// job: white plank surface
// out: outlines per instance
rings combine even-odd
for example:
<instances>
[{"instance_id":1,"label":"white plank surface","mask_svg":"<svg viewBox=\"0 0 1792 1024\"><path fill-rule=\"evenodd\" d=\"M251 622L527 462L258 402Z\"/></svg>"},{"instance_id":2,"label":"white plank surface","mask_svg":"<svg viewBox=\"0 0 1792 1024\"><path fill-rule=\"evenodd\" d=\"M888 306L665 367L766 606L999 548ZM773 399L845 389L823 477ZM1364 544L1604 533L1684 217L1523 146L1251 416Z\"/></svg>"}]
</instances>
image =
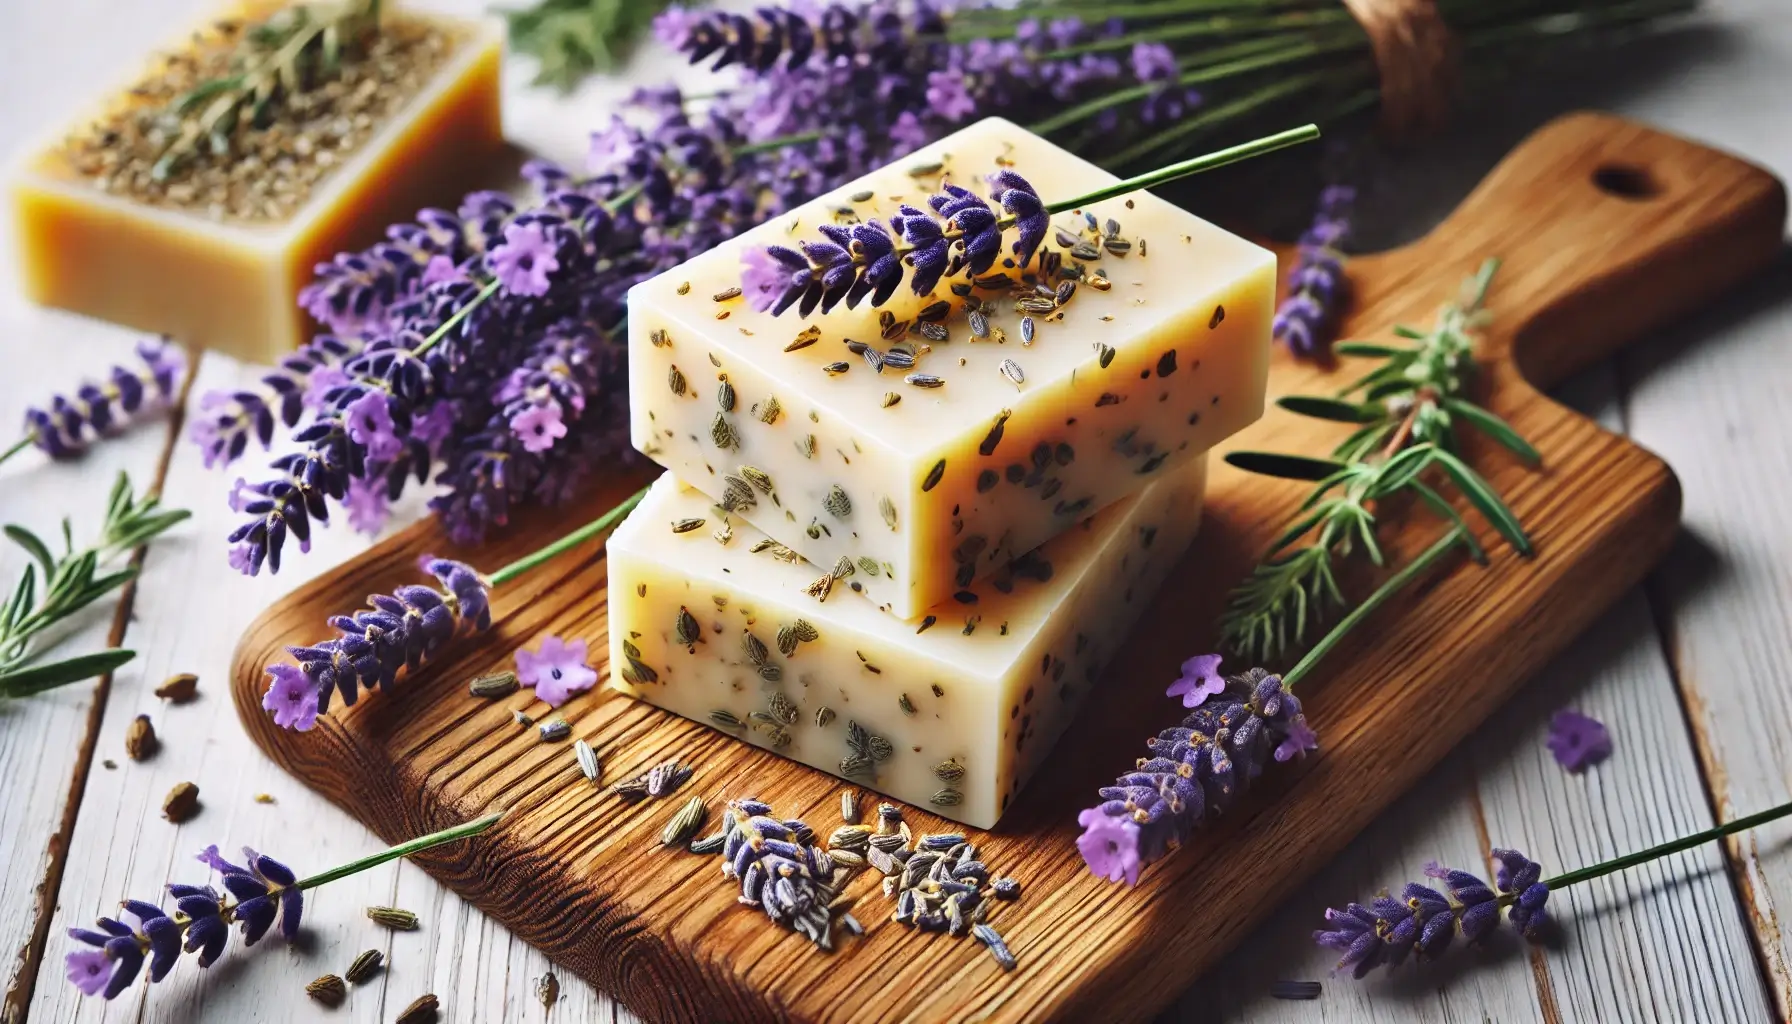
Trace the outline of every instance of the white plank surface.
<instances>
[{"instance_id":1,"label":"white plank surface","mask_svg":"<svg viewBox=\"0 0 1792 1024\"><path fill-rule=\"evenodd\" d=\"M1781 509L1792 493L1792 430L1779 414L1792 401L1792 268L1758 290L1742 313L1709 317L1624 364L1623 425L1674 463L1686 485L1690 539L1645 601L1629 598L1423 788L1403 799L1181 1003L1172 1019L1295 1021L1762 1020L1783 1016L1792 996L1774 905L1792 897L1792 861L1782 828L1741 844L1746 913L1715 849L1690 853L1552 899L1567 926L1563 943L1535 958L1510 943L1364 984L1329 979L1318 1003L1275 1002L1264 994L1274 978L1324 978L1328 964L1308 939L1322 907L1416 877L1430 858L1476 867L1487 838L1522 846L1557 871L1710 823L1707 785L1725 818L1787 798L1792 715L1781 681L1792 656L1792 550ZM109 1006L77 998L61 976L62 929L167 881L203 878L192 852L209 842L253 845L311 871L378 848L371 834L263 761L242 734L222 688L235 638L261 606L366 544L338 526L276 580L236 578L223 564L226 475L205 472L184 442L169 472L169 500L195 509L199 519L153 550L127 640L142 656L116 679L95 742L120 768L94 767L86 780L31 1014L32 1020L313 1020L303 983L370 947L388 951L393 964L332 1019L384 1021L420 992L438 993L448 1021L631 1020L588 986L565 974L551 1012L534 998L547 961L414 868L394 864L314 893L303 942L234 952L208 973L185 962L171 980ZM1626 112L1741 151L1792 177L1792 129L1782 97L1792 93L1792 10L1773 0L1716 4L1715 20L1733 30L1705 33L1614 103ZM56 4L14 4L0 42L0 95L35 98L0 107L0 159L67 116L143 47L210 6L205 0L61 0ZM78 686L0 712L0 952L23 948L35 923L35 893L68 802L94 689ZM15 422L23 403L130 349L126 332L25 308L10 290L0 294L0 357L13 372L0 385L0 425ZM80 467L47 467L27 456L0 470L0 517L48 526L59 512L91 509L119 465L146 479L163 439L153 428L108 445ZM626 83L599 83L566 100L524 88L526 68L510 69L506 107L513 138L569 161ZM1569 701L1612 724L1619 753L1587 777L1564 776L1540 745L1548 711ZM1400 211L1382 224L1421 224L1447 206L1512 137L1481 131L1471 158L1416 156L1407 175L1426 174L1436 210L1394 179ZM168 740L160 757L139 766L122 757L123 727L147 710ZM200 783L205 810L185 827L160 819L160 797L183 778ZM425 919L422 931L395 935L370 925L360 910L373 902L407 906ZM148 691L172 671L199 672L204 698L166 709ZM244 378L250 370L208 358L199 386ZM70 643L93 644L106 633L102 615ZM656 81L670 62L648 58L634 75ZM1765 985L1750 945L1752 930L1769 956ZM439 0L433 5L472 13L478 0ZM2 554L0 580L13 579L18 559Z\"/></svg>"}]
</instances>

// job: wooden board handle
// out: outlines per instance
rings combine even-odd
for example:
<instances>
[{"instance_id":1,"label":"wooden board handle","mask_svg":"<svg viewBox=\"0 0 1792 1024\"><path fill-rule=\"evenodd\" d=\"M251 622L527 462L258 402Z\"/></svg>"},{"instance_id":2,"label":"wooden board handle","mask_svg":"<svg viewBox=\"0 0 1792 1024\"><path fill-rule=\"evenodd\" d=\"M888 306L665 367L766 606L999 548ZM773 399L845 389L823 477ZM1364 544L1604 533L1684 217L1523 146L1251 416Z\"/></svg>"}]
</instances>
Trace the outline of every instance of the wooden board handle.
<instances>
[{"instance_id":1,"label":"wooden board handle","mask_svg":"<svg viewBox=\"0 0 1792 1024\"><path fill-rule=\"evenodd\" d=\"M1431 275L1441 265L1461 264L1465 275L1489 255L1503 259L1492 304L1497 316L1487 335L1487 356L1509 355L1530 384L1546 389L1581 368L1598 361L1646 331L1678 318L1767 265L1780 250L1786 213L1786 190L1770 173L1743 160L1621 118L1580 112L1559 119L1535 132L1507 156L1442 224L1413 245L1366 259L1388 264L1373 275L1382 289Z\"/></svg>"}]
</instances>

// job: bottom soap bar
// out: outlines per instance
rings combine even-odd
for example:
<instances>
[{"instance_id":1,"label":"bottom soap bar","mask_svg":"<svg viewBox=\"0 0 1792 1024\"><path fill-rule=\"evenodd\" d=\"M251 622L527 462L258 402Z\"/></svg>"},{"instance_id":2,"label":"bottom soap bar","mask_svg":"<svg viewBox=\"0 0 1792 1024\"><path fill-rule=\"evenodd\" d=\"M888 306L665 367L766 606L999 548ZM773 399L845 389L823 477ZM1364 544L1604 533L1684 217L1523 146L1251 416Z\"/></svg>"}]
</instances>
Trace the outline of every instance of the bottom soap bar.
<instances>
[{"instance_id":1,"label":"bottom soap bar","mask_svg":"<svg viewBox=\"0 0 1792 1024\"><path fill-rule=\"evenodd\" d=\"M876 791L979 828L991 827L1048 752L1170 568L1177 564L1198 528L1205 483L1205 455L1096 514L917 620L900 621L849 590L856 576L846 576L822 602L804 592L820 572L666 473L607 543L612 685L634 696ZM877 570L868 560L854 575Z\"/></svg>"}]
</instances>

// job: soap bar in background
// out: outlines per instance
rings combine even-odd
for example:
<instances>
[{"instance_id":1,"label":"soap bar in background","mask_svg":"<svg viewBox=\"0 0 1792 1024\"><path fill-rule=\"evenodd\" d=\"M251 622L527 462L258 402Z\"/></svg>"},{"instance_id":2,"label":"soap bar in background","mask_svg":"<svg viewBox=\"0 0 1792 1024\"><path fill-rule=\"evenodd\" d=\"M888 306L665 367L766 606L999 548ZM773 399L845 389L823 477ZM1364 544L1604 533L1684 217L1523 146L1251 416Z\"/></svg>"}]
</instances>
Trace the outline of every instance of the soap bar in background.
<instances>
[{"instance_id":1,"label":"soap bar in background","mask_svg":"<svg viewBox=\"0 0 1792 1024\"><path fill-rule=\"evenodd\" d=\"M1041 548L973 585L974 603L950 602L917 620L903 622L850 593L818 606L801 590L815 571L752 527L717 510L707 498L666 473L607 543L611 683L634 696L849 781L977 827L991 827L1048 753L1164 578L1177 565L1198 528L1205 482L1204 454L1159 475L1143 491L1077 523Z\"/></svg>"},{"instance_id":2,"label":"soap bar in background","mask_svg":"<svg viewBox=\"0 0 1792 1024\"><path fill-rule=\"evenodd\" d=\"M887 218L902 204L923 205L944 177L982 194L986 175L1006 165L1027 178L1047 200L1074 196L1114 182L1115 177L1009 122L989 118L635 287L629 299L632 440L637 448L824 570L869 558L880 570L853 578L873 602L903 620L921 615L1002 564L1210 448L1258 418L1263 410L1275 285L1274 254L1145 192L1055 217L1044 247L1084 274L1061 306L1020 283L1021 270L998 262L973 296L991 310L974 324L946 279L931 296L915 297L905 283L882 311L863 305L805 319L755 312L739 293L743 252L773 244L789 246L817 237L817 224Z\"/></svg>"},{"instance_id":3,"label":"soap bar in background","mask_svg":"<svg viewBox=\"0 0 1792 1024\"><path fill-rule=\"evenodd\" d=\"M378 240L385 226L430 205L452 206L488 172L503 149L499 104L500 33L496 26L407 11L388 11L366 57L344 56L343 75L300 94L296 115L277 116L267 130L238 129L228 156L202 155L160 185L146 179L140 158L120 168L117 154L148 152L108 143L116 134L140 139L141 113L163 110L198 79L164 74L165 66L195 60L212 71L223 68L243 32L283 6L261 2L212 23L172 53L155 58L140 80L107 100L13 170L9 182L25 295L32 300L268 363L310 337L317 328L296 298L318 262Z\"/></svg>"}]
</instances>

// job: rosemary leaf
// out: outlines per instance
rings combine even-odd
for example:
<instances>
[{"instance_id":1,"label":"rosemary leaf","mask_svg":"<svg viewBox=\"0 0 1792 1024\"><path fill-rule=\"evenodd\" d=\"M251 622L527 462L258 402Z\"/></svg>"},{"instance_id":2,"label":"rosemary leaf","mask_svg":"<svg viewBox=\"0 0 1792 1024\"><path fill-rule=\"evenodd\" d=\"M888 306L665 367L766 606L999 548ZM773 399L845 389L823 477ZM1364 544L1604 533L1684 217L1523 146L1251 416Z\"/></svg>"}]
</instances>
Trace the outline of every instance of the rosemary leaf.
<instances>
[{"instance_id":1,"label":"rosemary leaf","mask_svg":"<svg viewBox=\"0 0 1792 1024\"><path fill-rule=\"evenodd\" d=\"M612 70L630 53L636 41L649 28L654 17L670 5L670 0L540 0L529 7L501 11L507 22L511 49L535 57L540 64L536 82L569 91L589 75Z\"/></svg>"},{"instance_id":2,"label":"rosemary leaf","mask_svg":"<svg viewBox=\"0 0 1792 1024\"><path fill-rule=\"evenodd\" d=\"M1377 422L1385 416L1384 411L1371 405L1359 404L1338 399L1313 396L1289 395L1276 400L1280 408L1298 415L1338 422L1365 424Z\"/></svg>"},{"instance_id":3,"label":"rosemary leaf","mask_svg":"<svg viewBox=\"0 0 1792 1024\"><path fill-rule=\"evenodd\" d=\"M1227 453L1226 462L1247 472L1287 479L1313 481L1324 481L1347 468L1344 463L1304 456L1267 452L1244 451Z\"/></svg>"},{"instance_id":4,"label":"rosemary leaf","mask_svg":"<svg viewBox=\"0 0 1792 1024\"><path fill-rule=\"evenodd\" d=\"M1494 441L1512 451L1527 462L1534 464L1541 462L1541 455L1508 424L1496 415L1474 404L1458 398L1445 398L1441 404L1448 412L1467 421Z\"/></svg>"}]
</instances>

